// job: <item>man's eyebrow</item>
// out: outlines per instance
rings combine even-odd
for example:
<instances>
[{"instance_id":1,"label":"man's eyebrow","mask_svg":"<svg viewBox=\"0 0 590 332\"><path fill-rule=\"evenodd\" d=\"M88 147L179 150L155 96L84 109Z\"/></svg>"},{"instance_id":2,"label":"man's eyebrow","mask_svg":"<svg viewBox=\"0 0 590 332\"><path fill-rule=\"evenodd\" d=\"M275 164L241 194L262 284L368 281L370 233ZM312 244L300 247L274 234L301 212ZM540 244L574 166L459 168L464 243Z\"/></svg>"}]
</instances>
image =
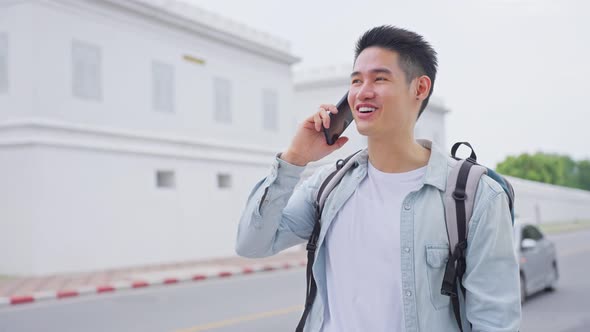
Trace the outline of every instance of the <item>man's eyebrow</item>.
<instances>
[{"instance_id":1,"label":"man's eyebrow","mask_svg":"<svg viewBox=\"0 0 590 332\"><path fill-rule=\"evenodd\" d=\"M369 71L371 73L375 74L382 73L392 75L392 71L386 68L377 68ZM353 77L361 74L360 71L353 71L350 76Z\"/></svg>"}]
</instances>

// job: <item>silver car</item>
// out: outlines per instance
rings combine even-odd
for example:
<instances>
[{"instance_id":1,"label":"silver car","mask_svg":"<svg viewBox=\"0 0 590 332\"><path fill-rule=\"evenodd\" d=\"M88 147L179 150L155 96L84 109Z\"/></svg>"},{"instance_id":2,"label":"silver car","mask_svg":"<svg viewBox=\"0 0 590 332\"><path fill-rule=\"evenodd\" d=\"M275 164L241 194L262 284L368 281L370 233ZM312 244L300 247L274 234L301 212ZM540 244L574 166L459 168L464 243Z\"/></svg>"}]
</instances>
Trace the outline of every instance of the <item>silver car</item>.
<instances>
[{"instance_id":1,"label":"silver car","mask_svg":"<svg viewBox=\"0 0 590 332\"><path fill-rule=\"evenodd\" d=\"M523 303L528 296L543 290L550 291L554 289L557 283L559 277L556 250L554 243L545 237L538 227L522 219L517 219L514 224L515 238L515 247L519 261L520 271L521 297Z\"/></svg>"}]
</instances>

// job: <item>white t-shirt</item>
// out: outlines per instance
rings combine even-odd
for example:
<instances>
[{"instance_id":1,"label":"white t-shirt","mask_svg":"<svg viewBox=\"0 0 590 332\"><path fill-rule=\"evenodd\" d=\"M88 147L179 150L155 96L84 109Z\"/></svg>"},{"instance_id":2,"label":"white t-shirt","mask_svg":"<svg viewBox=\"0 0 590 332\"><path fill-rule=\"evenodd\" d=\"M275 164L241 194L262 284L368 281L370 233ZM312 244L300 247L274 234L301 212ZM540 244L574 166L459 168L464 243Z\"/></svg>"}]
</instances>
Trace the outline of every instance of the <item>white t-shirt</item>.
<instances>
[{"instance_id":1,"label":"white t-shirt","mask_svg":"<svg viewBox=\"0 0 590 332\"><path fill-rule=\"evenodd\" d=\"M403 173L384 173L376 169L369 163L368 174L336 216L327 232L325 240L326 250L327 304L322 332L356 332L360 331L383 332L400 332L404 331L400 259L400 217L403 200L409 193L420 188L426 167Z\"/></svg>"}]
</instances>

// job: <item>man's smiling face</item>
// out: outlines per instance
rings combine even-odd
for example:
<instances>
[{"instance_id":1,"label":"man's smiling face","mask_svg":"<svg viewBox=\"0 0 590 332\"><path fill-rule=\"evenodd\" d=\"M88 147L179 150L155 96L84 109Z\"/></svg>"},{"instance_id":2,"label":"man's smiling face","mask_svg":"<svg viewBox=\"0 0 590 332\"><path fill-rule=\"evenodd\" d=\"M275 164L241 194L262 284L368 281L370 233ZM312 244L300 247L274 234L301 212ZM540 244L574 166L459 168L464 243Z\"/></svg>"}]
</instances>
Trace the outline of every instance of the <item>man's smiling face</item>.
<instances>
[{"instance_id":1,"label":"man's smiling face","mask_svg":"<svg viewBox=\"0 0 590 332\"><path fill-rule=\"evenodd\" d=\"M406 76L399 64L399 53L379 47L369 47L362 51L356 59L351 79L348 98L356 123L359 133L369 137L390 137L399 135L403 132L413 133L414 127L421 101L416 98L416 79L408 83Z\"/></svg>"}]
</instances>

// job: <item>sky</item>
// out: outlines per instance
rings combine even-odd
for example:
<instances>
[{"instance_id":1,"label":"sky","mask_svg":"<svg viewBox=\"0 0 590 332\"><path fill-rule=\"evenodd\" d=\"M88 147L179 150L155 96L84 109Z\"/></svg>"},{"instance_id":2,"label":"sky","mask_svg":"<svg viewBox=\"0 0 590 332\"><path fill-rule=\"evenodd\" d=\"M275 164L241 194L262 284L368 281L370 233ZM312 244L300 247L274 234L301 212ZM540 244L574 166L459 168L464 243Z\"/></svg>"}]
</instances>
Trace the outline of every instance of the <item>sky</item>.
<instances>
[{"instance_id":1,"label":"sky","mask_svg":"<svg viewBox=\"0 0 590 332\"><path fill-rule=\"evenodd\" d=\"M583 0L460 0L398 1L366 0L362 1L336 0L317 1L303 0L294 1L264 0L183 0L291 42L291 52L303 59L292 68L296 71L308 68L347 64L352 65L354 44L363 32L375 26L389 24L405 28L421 34L438 51L439 67L433 94L439 97L450 111L446 119L447 142L468 141L475 147L480 163L492 167L510 155L541 152L568 155L576 160L590 159L590 106L586 100L590 70L590 2Z\"/></svg>"}]
</instances>

